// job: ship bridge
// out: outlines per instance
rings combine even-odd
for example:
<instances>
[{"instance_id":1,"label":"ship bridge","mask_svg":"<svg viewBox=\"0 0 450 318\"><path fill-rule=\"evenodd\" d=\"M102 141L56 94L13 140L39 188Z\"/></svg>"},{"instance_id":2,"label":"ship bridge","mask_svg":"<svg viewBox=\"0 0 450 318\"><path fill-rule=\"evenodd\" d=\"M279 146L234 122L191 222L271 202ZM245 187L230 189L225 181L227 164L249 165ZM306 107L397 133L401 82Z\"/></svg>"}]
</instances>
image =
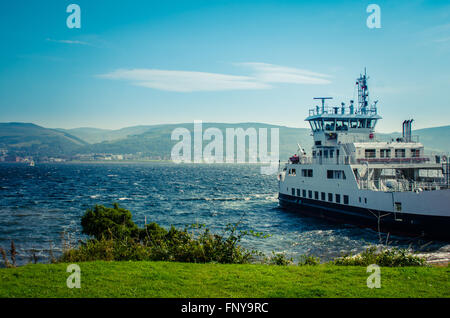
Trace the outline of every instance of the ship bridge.
<instances>
[{"instance_id":1,"label":"ship bridge","mask_svg":"<svg viewBox=\"0 0 450 318\"><path fill-rule=\"evenodd\" d=\"M333 97L317 97L313 99L321 101L321 106L318 105L314 108L309 110L309 115L305 120L309 122L313 133L314 143L318 148L325 147L335 147L339 144L374 141L374 131L378 120L382 118L377 112L377 100L370 105L368 99L369 95L367 83L368 76L364 73L357 80L356 84L358 88L358 101L356 106L352 99L347 107L343 102L340 106L330 107L325 105L325 100L331 100Z\"/></svg>"},{"instance_id":2,"label":"ship bridge","mask_svg":"<svg viewBox=\"0 0 450 318\"><path fill-rule=\"evenodd\" d=\"M316 106L316 108L310 110L310 114L305 120L309 122L313 134L315 145L327 147L337 146L338 143L367 142L374 140L374 132L377 121L383 117L377 114L376 104L369 107L356 110L352 100L350 106L347 108L343 102L340 107L325 107L323 104L322 107ZM324 103L324 98L319 98Z\"/></svg>"}]
</instances>

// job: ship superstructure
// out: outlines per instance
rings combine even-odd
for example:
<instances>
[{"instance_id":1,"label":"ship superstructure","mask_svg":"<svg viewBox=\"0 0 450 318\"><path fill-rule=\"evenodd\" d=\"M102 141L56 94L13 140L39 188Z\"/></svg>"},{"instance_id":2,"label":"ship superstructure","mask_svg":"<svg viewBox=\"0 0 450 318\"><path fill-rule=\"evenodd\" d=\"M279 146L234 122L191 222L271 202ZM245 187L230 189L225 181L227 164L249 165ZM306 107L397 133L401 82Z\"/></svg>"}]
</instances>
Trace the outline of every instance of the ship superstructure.
<instances>
[{"instance_id":1,"label":"ship superstructure","mask_svg":"<svg viewBox=\"0 0 450 318\"><path fill-rule=\"evenodd\" d=\"M310 157L300 146L298 152L282 168L279 175L279 201L281 206L291 208L305 214L329 219L335 221L355 224L386 232L418 236L426 236L446 239L450 239L450 207L449 164L446 156L425 154L424 146L412 134L412 119L404 120L402 128L402 137L383 141L379 140L375 133L376 124L382 117L378 114L377 101L369 104L368 78L365 72L357 79L358 99L357 104L352 100L347 107L344 103L335 107L326 107L326 101L332 97L317 97L321 104L310 110L306 120L310 124L314 141Z\"/></svg>"}]
</instances>

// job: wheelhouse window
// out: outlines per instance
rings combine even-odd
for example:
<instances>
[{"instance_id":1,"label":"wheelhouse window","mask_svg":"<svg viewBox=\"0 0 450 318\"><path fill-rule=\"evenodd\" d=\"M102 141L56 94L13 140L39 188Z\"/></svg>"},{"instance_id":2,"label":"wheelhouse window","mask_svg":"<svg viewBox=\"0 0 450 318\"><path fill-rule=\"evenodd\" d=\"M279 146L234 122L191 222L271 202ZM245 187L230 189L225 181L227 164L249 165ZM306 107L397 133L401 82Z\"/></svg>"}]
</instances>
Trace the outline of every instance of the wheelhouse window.
<instances>
[{"instance_id":1,"label":"wheelhouse window","mask_svg":"<svg viewBox=\"0 0 450 318\"><path fill-rule=\"evenodd\" d=\"M366 119L359 119L358 122L358 128L366 128Z\"/></svg>"},{"instance_id":2,"label":"wheelhouse window","mask_svg":"<svg viewBox=\"0 0 450 318\"><path fill-rule=\"evenodd\" d=\"M365 149L365 158L375 158L376 156L376 149Z\"/></svg>"},{"instance_id":3,"label":"wheelhouse window","mask_svg":"<svg viewBox=\"0 0 450 318\"><path fill-rule=\"evenodd\" d=\"M383 158L390 158L391 154L391 150L389 149L380 149L380 157Z\"/></svg>"},{"instance_id":4,"label":"wheelhouse window","mask_svg":"<svg viewBox=\"0 0 450 318\"><path fill-rule=\"evenodd\" d=\"M375 128L375 127L377 120L375 119L368 119L367 122L367 128L371 128L371 129Z\"/></svg>"},{"instance_id":5,"label":"wheelhouse window","mask_svg":"<svg viewBox=\"0 0 450 318\"><path fill-rule=\"evenodd\" d=\"M405 158L405 149L395 149L395 157L398 158Z\"/></svg>"},{"instance_id":6,"label":"wheelhouse window","mask_svg":"<svg viewBox=\"0 0 450 318\"><path fill-rule=\"evenodd\" d=\"M416 158L420 157L420 149L411 149L411 157Z\"/></svg>"},{"instance_id":7,"label":"wheelhouse window","mask_svg":"<svg viewBox=\"0 0 450 318\"><path fill-rule=\"evenodd\" d=\"M331 120L324 120L324 127L326 131L334 131L335 129L335 120L333 119Z\"/></svg>"},{"instance_id":8,"label":"wheelhouse window","mask_svg":"<svg viewBox=\"0 0 450 318\"><path fill-rule=\"evenodd\" d=\"M312 120L310 121L311 129L314 131L319 131L323 130L323 124L322 120Z\"/></svg>"},{"instance_id":9,"label":"wheelhouse window","mask_svg":"<svg viewBox=\"0 0 450 318\"><path fill-rule=\"evenodd\" d=\"M346 120L337 120L336 123L336 130L339 131L347 131L348 129L348 121Z\"/></svg>"}]
</instances>

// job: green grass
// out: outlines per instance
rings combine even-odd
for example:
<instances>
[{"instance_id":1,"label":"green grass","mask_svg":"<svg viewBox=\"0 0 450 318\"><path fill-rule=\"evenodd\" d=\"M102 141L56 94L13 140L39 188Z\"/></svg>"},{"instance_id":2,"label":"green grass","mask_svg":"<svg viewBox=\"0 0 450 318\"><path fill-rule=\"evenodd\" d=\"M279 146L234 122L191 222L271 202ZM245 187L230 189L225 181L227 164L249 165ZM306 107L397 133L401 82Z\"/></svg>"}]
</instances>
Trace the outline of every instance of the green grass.
<instances>
[{"instance_id":1,"label":"green grass","mask_svg":"<svg viewBox=\"0 0 450 318\"><path fill-rule=\"evenodd\" d=\"M368 274L365 267L325 265L311 266L289 266L202 264L166 262L108 262L98 261L94 262L79 263L81 270L81 289L70 289L66 287L66 279L71 274L66 272L67 264L32 264L17 268L0 269L0 297L183 297L257 297L437 297L450 297L450 267L427 267L381 268L381 289L369 289L366 284Z\"/></svg>"}]
</instances>

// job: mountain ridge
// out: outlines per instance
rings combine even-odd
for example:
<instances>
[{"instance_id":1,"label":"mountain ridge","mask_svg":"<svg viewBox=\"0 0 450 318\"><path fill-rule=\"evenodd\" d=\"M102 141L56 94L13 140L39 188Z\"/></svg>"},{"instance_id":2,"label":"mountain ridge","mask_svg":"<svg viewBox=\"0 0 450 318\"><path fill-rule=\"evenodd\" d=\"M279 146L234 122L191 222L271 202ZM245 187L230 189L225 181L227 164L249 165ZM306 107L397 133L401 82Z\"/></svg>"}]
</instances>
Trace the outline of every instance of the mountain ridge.
<instances>
[{"instance_id":1,"label":"mountain ridge","mask_svg":"<svg viewBox=\"0 0 450 318\"><path fill-rule=\"evenodd\" d=\"M118 154L141 154L145 157L156 158L170 158L171 149L178 141L171 140L171 133L176 128L186 128L193 134L194 123L164 124L131 126L115 130L110 130L91 127L84 127L69 129L57 129L47 128L31 123L12 122L8 123L0 123L0 149L7 149L19 155L24 154L34 156L64 156L69 157L78 154L101 153ZM211 127L219 128L225 136L225 128L241 128L245 129L252 127L256 129L267 128L270 134L270 128L279 128L279 133L280 158L285 158L296 152L299 144L308 152L312 145L312 141L310 129L254 122L230 123L207 122L202 124L203 131ZM446 137L450 135L450 125L413 130L413 135L419 135L419 141L423 142L426 150L441 152L450 152L450 144ZM390 134L376 133L380 140L388 140L399 137L400 133L395 132ZM270 146L270 137L267 142Z\"/></svg>"}]
</instances>

